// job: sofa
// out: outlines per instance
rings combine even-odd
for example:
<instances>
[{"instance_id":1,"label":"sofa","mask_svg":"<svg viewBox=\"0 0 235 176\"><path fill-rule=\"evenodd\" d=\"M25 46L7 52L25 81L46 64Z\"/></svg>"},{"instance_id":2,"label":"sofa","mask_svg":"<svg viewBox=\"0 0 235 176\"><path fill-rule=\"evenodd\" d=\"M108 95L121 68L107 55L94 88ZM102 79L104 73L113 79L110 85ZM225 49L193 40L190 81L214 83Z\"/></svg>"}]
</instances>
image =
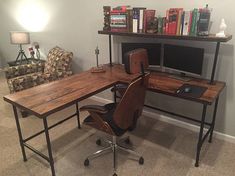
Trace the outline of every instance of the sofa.
<instances>
[{"instance_id":1,"label":"sofa","mask_svg":"<svg viewBox=\"0 0 235 176\"><path fill-rule=\"evenodd\" d=\"M10 92L11 93L12 93L27 89L38 85L56 80L72 75L71 65L72 63L73 53L65 50L57 46L53 48L49 51L46 61L42 60L28 64L9 67L5 69L5 74Z\"/></svg>"}]
</instances>

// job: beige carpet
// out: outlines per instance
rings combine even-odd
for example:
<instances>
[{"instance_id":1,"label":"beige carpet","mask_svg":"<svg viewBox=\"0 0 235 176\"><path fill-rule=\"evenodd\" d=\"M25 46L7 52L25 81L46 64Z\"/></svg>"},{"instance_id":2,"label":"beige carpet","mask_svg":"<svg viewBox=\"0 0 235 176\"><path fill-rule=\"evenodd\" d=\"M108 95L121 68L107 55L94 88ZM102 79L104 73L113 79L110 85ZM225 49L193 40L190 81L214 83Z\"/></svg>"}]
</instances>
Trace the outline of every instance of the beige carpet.
<instances>
[{"instance_id":1,"label":"beige carpet","mask_svg":"<svg viewBox=\"0 0 235 176\"><path fill-rule=\"evenodd\" d=\"M212 144L206 142L202 149L201 156L200 167L195 169L194 165L195 151L197 139L197 133L177 127L143 116L140 121L136 130L130 134L134 149L143 155L145 159L144 165L140 165L129 155L125 153L119 153L118 158L118 165L117 174L120 176L235 176L235 144L233 144L215 139ZM83 125L81 131L76 128L77 123L75 118L74 118L55 128L50 130L50 134L55 162L56 176L112 176L112 155L108 154L99 158L92 160L89 167L85 168L83 162L87 155L102 147L95 145L95 140L100 136L105 135ZM49 164L38 156L30 151L26 149L28 160L27 162L23 162L20 148L18 140L18 136L12 111L12 107L1 98L0 103L0 112L1 116L0 121L0 176L51 176ZM40 119L31 116L20 120L23 130L23 135L26 137L42 128L42 123ZM43 134L29 143L47 155L45 143L45 139ZM75 111L75 107L71 107L55 114L48 119L50 124L62 118L65 114L68 115ZM0 81L0 96L8 94L7 85L2 75ZM87 100L80 103L83 104L91 104L92 100ZM81 116L84 117L86 114L82 112Z\"/></svg>"}]
</instances>

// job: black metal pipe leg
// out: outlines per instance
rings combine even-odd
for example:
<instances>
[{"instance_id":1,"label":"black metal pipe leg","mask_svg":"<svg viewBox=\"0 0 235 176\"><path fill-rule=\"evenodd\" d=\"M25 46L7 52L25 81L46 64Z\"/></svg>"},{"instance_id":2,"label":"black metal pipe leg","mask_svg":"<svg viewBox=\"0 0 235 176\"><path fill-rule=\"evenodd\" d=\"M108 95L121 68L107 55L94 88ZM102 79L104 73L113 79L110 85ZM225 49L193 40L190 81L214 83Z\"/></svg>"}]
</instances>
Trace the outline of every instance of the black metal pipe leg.
<instances>
[{"instance_id":1,"label":"black metal pipe leg","mask_svg":"<svg viewBox=\"0 0 235 176\"><path fill-rule=\"evenodd\" d=\"M113 93L114 98L114 102L116 105L117 101L117 96L116 85L114 85L114 95Z\"/></svg>"},{"instance_id":2,"label":"black metal pipe leg","mask_svg":"<svg viewBox=\"0 0 235 176\"><path fill-rule=\"evenodd\" d=\"M210 82L210 84L213 84L214 82L214 80L216 68L218 57L220 45L220 42L217 42L216 47L216 49L214 57L214 61L212 69L211 77Z\"/></svg>"},{"instance_id":3,"label":"black metal pipe leg","mask_svg":"<svg viewBox=\"0 0 235 176\"><path fill-rule=\"evenodd\" d=\"M49 134L48 124L47 121L47 117L44 117L43 120L45 132L46 139L48 151L49 158L49 162L51 167L52 176L55 176L54 162L52 154L51 144Z\"/></svg>"},{"instance_id":4,"label":"black metal pipe leg","mask_svg":"<svg viewBox=\"0 0 235 176\"><path fill-rule=\"evenodd\" d=\"M111 33L109 36L109 48L110 62L110 66L112 67L113 66L112 61L112 42Z\"/></svg>"},{"instance_id":5,"label":"black metal pipe leg","mask_svg":"<svg viewBox=\"0 0 235 176\"><path fill-rule=\"evenodd\" d=\"M78 106L78 102L76 102L76 109L77 119L78 125L78 129L81 129L80 121L79 110Z\"/></svg>"},{"instance_id":6,"label":"black metal pipe leg","mask_svg":"<svg viewBox=\"0 0 235 176\"><path fill-rule=\"evenodd\" d=\"M23 139L20 125L19 120L19 118L16 107L13 105L14 117L15 117L16 125L18 131L19 139L20 144L23 158L23 161L27 161L25 150L23 142Z\"/></svg>"},{"instance_id":7,"label":"black metal pipe leg","mask_svg":"<svg viewBox=\"0 0 235 176\"><path fill-rule=\"evenodd\" d=\"M116 138L117 137L113 136L113 147L112 145L113 149L113 169L114 175L116 172L116 159L117 155L116 151L117 149Z\"/></svg>"},{"instance_id":8,"label":"black metal pipe leg","mask_svg":"<svg viewBox=\"0 0 235 176\"><path fill-rule=\"evenodd\" d=\"M196 158L195 167L198 167L199 165L199 161L200 153L202 145L203 139L202 141L203 137L203 132L204 128L205 120L207 105L204 104L203 107L203 109L201 121L200 129L198 141L196 154Z\"/></svg>"},{"instance_id":9,"label":"black metal pipe leg","mask_svg":"<svg viewBox=\"0 0 235 176\"><path fill-rule=\"evenodd\" d=\"M219 99L219 98L218 96L215 102L214 108L213 117L211 125L210 129L211 128L209 139L209 143L213 142L212 141L213 134L215 123L216 116L218 103Z\"/></svg>"}]
</instances>

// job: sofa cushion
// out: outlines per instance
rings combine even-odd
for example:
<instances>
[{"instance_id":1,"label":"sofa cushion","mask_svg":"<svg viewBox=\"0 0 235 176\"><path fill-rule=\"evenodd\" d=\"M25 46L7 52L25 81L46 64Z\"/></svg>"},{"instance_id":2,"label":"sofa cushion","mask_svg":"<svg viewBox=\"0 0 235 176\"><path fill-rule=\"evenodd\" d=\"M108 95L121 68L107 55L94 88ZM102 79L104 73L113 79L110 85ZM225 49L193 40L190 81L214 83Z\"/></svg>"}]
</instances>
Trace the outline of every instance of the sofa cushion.
<instances>
[{"instance_id":1,"label":"sofa cushion","mask_svg":"<svg viewBox=\"0 0 235 176\"><path fill-rule=\"evenodd\" d=\"M39 85L45 83L56 80L57 78L55 74L46 73L38 72L37 73L33 73L22 76L17 77L10 79L7 80L10 91L10 93L12 93L26 89Z\"/></svg>"},{"instance_id":2,"label":"sofa cushion","mask_svg":"<svg viewBox=\"0 0 235 176\"><path fill-rule=\"evenodd\" d=\"M43 72L45 63L45 61L40 61L42 62L39 62L28 64L21 65L9 67L5 69L5 75L7 79L9 79L17 77L23 75L39 72Z\"/></svg>"},{"instance_id":3,"label":"sofa cushion","mask_svg":"<svg viewBox=\"0 0 235 176\"><path fill-rule=\"evenodd\" d=\"M53 48L49 51L47 58L47 63L46 61L44 72L47 73L55 73L63 71L71 71L71 65L73 54L72 52L65 51L65 50L57 46Z\"/></svg>"}]
</instances>

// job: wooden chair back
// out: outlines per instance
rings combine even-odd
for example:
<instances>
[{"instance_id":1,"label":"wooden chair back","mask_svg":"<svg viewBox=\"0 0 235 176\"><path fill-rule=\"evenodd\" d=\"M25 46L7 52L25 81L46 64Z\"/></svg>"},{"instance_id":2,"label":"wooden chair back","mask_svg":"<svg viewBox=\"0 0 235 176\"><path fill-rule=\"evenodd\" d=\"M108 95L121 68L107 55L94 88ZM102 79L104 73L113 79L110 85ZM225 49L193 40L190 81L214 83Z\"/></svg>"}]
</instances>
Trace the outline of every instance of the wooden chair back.
<instances>
[{"instance_id":1,"label":"wooden chair back","mask_svg":"<svg viewBox=\"0 0 235 176\"><path fill-rule=\"evenodd\" d=\"M137 80L133 81L127 88L118 105L117 106L113 116L114 121L117 126L123 129L127 129L133 127L134 123L136 123L138 117L141 115L144 104L145 96L149 77L149 73L144 75L140 76Z\"/></svg>"}]
</instances>

